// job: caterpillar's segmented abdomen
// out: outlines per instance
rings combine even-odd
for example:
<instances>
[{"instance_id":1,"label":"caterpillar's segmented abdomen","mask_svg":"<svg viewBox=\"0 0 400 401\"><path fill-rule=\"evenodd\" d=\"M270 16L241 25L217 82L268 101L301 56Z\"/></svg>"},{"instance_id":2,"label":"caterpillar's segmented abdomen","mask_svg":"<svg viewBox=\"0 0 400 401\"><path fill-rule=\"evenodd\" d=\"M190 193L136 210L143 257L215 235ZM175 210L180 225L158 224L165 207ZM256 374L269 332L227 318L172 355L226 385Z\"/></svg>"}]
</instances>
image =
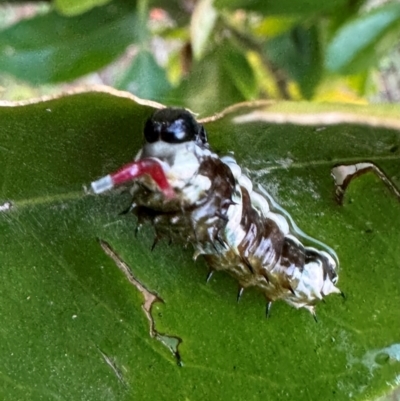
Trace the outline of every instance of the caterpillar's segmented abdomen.
<instances>
[{"instance_id":1,"label":"caterpillar's segmented abdomen","mask_svg":"<svg viewBox=\"0 0 400 401\"><path fill-rule=\"evenodd\" d=\"M341 293L335 286L337 279L337 264L333 257L328 252L305 246L295 235L289 223L284 216L272 210L267 200L258 193L252 191L251 187L240 185L242 178L239 166L231 159L229 164L235 176L235 184L236 202L229 207L241 214L241 220L239 224L226 225L224 233L219 233L225 244L225 249L219 249L219 252L206 256L208 263L216 270L225 270L237 279L242 288L253 286L258 287L265 295L268 301L283 300L297 308L304 307L313 312L313 307L316 302L332 292ZM242 203L237 203L240 198Z\"/></svg>"}]
</instances>

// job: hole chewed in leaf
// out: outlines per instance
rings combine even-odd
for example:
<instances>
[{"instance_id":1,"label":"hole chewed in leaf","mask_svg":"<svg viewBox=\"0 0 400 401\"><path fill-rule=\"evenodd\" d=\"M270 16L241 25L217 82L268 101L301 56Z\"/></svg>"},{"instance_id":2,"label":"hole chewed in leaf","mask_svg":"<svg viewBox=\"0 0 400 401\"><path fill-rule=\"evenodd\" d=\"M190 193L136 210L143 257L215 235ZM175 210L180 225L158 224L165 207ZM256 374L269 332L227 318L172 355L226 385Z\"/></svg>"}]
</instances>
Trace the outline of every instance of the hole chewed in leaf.
<instances>
[{"instance_id":1,"label":"hole chewed in leaf","mask_svg":"<svg viewBox=\"0 0 400 401\"><path fill-rule=\"evenodd\" d=\"M369 162L361 162L356 164L346 165L338 165L331 169L331 174L334 179L336 188L336 194L337 200L339 204L343 204L344 196L346 190L348 186L353 179L362 175L369 172L374 172L387 186L390 190L396 197L400 202L400 191L387 176L382 170L373 163Z\"/></svg>"},{"instance_id":2,"label":"hole chewed in leaf","mask_svg":"<svg viewBox=\"0 0 400 401\"><path fill-rule=\"evenodd\" d=\"M163 302L163 300L158 296L149 291L145 286L136 279L129 267L110 246L107 242L99 239L100 244L105 253L115 262L117 266L124 274L130 283L136 287L142 294L144 298L144 303L142 304L142 308L149 323L150 329L150 336L157 339L159 341L170 350L176 359L179 366L182 366L182 363L179 351L179 345L182 341L178 336L170 336L158 332L155 328L155 323L151 313L152 307L155 302Z\"/></svg>"}]
</instances>

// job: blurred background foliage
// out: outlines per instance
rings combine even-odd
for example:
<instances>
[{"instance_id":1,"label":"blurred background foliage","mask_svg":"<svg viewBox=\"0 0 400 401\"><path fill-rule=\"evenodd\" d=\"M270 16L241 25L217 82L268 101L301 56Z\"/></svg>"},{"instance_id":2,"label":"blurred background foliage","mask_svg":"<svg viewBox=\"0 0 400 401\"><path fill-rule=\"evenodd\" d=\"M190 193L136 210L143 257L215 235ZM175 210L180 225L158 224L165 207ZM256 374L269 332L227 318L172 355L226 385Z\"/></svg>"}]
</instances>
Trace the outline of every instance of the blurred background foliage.
<instances>
[{"instance_id":1,"label":"blurred background foliage","mask_svg":"<svg viewBox=\"0 0 400 401\"><path fill-rule=\"evenodd\" d=\"M211 113L237 102L256 99L278 99L355 102L399 100L399 85L396 79L400 57L396 48L400 31L400 5L399 1L330 0L57 0L43 2L30 2L16 1L0 2L0 98L16 100L55 92L84 84L104 84L131 92L140 97L158 101L165 104L184 106L201 113Z\"/></svg>"}]
</instances>

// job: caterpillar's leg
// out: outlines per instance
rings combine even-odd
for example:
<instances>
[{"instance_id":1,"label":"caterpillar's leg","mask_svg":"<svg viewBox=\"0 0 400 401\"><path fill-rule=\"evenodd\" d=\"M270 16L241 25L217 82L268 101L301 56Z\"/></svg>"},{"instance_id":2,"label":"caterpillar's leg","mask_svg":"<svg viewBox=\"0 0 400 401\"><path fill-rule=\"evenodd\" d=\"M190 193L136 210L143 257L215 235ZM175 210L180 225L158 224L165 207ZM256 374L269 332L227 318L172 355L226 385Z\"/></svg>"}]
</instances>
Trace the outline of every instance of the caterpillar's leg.
<instances>
[{"instance_id":1,"label":"caterpillar's leg","mask_svg":"<svg viewBox=\"0 0 400 401\"><path fill-rule=\"evenodd\" d=\"M141 207L135 207L133 210L134 214L137 218L137 223L135 229L135 237L137 237L145 222L149 220L148 219L147 216Z\"/></svg>"},{"instance_id":2,"label":"caterpillar's leg","mask_svg":"<svg viewBox=\"0 0 400 401\"><path fill-rule=\"evenodd\" d=\"M240 286L239 287L237 295L237 302L239 303L240 300L242 296L244 291L244 287Z\"/></svg>"},{"instance_id":3,"label":"caterpillar's leg","mask_svg":"<svg viewBox=\"0 0 400 401\"><path fill-rule=\"evenodd\" d=\"M137 237L142 227L142 224L140 223L138 223L135 228L135 238Z\"/></svg>"},{"instance_id":4,"label":"caterpillar's leg","mask_svg":"<svg viewBox=\"0 0 400 401\"><path fill-rule=\"evenodd\" d=\"M270 313L273 301L272 303L272 301L268 301L266 307L266 318L269 319L270 317Z\"/></svg>"},{"instance_id":5,"label":"caterpillar's leg","mask_svg":"<svg viewBox=\"0 0 400 401\"><path fill-rule=\"evenodd\" d=\"M308 310L312 315L316 323L318 323L318 321L317 316L315 311L315 307L311 305L304 305L304 308Z\"/></svg>"},{"instance_id":6,"label":"caterpillar's leg","mask_svg":"<svg viewBox=\"0 0 400 401\"><path fill-rule=\"evenodd\" d=\"M213 274L215 270L211 268L210 269L207 275L206 279L206 283L208 283L213 275Z\"/></svg>"},{"instance_id":7,"label":"caterpillar's leg","mask_svg":"<svg viewBox=\"0 0 400 401\"><path fill-rule=\"evenodd\" d=\"M123 210L118 214L120 215L125 215L130 213L134 211L134 210L137 206L137 204L133 202L134 203L131 203L129 207Z\"/></svg>"}]
</instances>

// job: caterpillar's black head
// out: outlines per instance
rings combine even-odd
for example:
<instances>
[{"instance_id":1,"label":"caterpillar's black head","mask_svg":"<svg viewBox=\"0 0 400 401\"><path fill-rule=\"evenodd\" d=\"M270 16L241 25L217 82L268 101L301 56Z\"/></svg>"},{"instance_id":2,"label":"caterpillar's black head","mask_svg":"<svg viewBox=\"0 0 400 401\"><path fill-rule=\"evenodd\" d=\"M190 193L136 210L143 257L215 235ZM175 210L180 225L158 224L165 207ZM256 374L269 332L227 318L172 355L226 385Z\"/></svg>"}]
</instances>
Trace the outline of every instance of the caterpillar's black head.
<instances>
[{"instance_id":1,"label":"caterpillar's black head","mask_svg":"<svg viewBox=\"0 0 400 401\"><path fill-rule=\"evenodd\" d=\"M147 143L153 143L159 141L163 141L172 144L194 141L200 145L207 145L207 136L203 126L197 122L190 112L184 109L176 108L165 108L156 111L147 121L145 125L144 132L145 139Z\"/></svg>"}]
</instances>

